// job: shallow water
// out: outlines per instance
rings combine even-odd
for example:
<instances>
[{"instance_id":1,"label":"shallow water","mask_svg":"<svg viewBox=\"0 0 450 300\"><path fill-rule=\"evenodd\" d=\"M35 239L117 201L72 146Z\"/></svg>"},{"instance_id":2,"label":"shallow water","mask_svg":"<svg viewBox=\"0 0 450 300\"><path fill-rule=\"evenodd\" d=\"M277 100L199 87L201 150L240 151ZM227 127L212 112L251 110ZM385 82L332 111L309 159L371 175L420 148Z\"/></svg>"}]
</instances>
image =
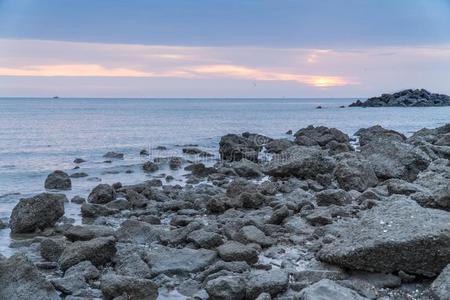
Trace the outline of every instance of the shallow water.
<instances>
[{"instance_id":1,"label":"shallow water","mask_svg":"<svg viewBox=\"0 0 450 300\"><path fill-rule=\"evenodd\" d=\"M150 158L139 156L140 149L150 149L162 145L168 147L166 151L152 151L152 157L179 155L183 144L198 144L202 149L215 152L221 135L228 133L256 132L274 137L286 137L285 132L290 129L294 131L310 124L336 127L351 135L360 128L378 124L407 134L424 127L436 127L449 122L450 107L410 108L338 108L350 104L355 99L69 99L0 99L0 219L6 220L19 199L44 191L43 183L48 173L56 169L66 170L70 174L77 172L87 172L89 177L72 179L73 189L65 194L70 198L75 195L86 197L91 189L100 182L113 183L119 181L125 184L137 183L150 178L140 169L140 164ZM102 155L109 151L117 151L125 154L125 159L105 163ZM9 230L0 230L0 253L8 253ZM68 204L65 211L69 218L79 215L79 206ZM78 157L88 160L75 170L73 160ZM173 174L180 179L185 171L179 171ZM161 170L169 175L170 170ZM318 105L325 108L316 109Z\"/></svg>"}]
</instances>

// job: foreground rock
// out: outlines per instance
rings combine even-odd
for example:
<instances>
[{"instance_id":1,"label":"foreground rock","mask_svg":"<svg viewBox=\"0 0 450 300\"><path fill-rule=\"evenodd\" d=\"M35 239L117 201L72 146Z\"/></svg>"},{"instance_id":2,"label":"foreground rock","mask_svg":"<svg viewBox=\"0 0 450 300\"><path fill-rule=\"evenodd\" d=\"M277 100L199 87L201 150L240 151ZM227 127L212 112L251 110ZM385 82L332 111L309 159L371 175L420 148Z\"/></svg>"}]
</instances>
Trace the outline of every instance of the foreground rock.
<instances>
[{"instance_id":1,"label":"foreground rock","mask_svg":"<svg viewBox=\"0 0 450 300\"><path fill-rule=\"evenodd\" d=\"M446 95L441 94L431 93L424 89L420 89L412 90L414 89L403 90L403 91L392 94L384 94L379 97L370 98L364 102L362 102L359 100L351 104L350 107L391 107L395 106L404 107L415 107L438 106L450 106L450 97Z\"/></svg>"},{"instance_id":2,"label":"foreground rock","mask_svg":"<svg viewBox=\"0 0 450 300\"><path fill-rule=\"evenodd\" d=\"M258 145L251 139L246 138L235 134L229 134L222 137L219 144L219 151L221 159L229 161L239 161L244 158L252 161L257 162L258 158L258 154L260 145Z\"/></svg>"},{"instance_id":3,"label":"foreground rock","mask_svg":"<svg viewBox=\"0 0 450 300\"><path fill-rule=\"evenodd\" d=\"M107 274L101 277L101 283L100 287L105 298L106 299L116 299L120 298L129 299L138 299L153 300L157 298L158 294L158 287L151 280L134 277L127 276L123 276L112 274Z\"/></svg>"},{"instance_id":4,"label":"foreground rock","mask_svg":"<svg viewBox=\"0 0 450 300\"><path fill-rule=\"evenodd\" d=\"M66 190L70 190L72 185L71 180L68 174L62 171L58 170L57 170L48 175L48 176L45 181L45 188L47 189Z\"/></svg>"},{"instance_id":5,"label":"foreground rock","mask_svg":"<svg viewBox=\"0 0 450 300\"><path fill-rule=\"evenodd\" d=\"M28 233L54 226L57 220L64 215L64 202L68 200L65 195L59 194L42 193L30 198L22 198L14 208L11 215L10 221L11 233Z\"/></svg>"},{"instance_id":6,"label":"foreground rock","mask_svg":"<svg viewBox=\"0 0 450 300\"><path fill-rule=\"evenodd\" d=\"M106 184L99 184L92 190L88 197L88 202L96 204L105 204L112 201L116 198L116 194L115 191L110 185Z\"/></svg>"},{"instance_id":7,"label":"foreground rock","mask_svg":"<svg viewBox=\"0 0 450 300\"><path fill-rule=\"evenodd\" d=\"M450 213L438 210L423 208L413 201L403 198L396 200L392 200L362 213L359 220L342 224L341 230L341 236L332 243L324 246L318 254L319 259L326 262L348 268L387 273L402 271L412 274L428 276L436 276L450 261Z\"/></svg>"},{"instance_id":8,"label":"foreground rock","mask_svg":"<svg viewBox=\"0 0 450 300\"><path fill-rule=\"evenodd\" d=\"M46 280L43 274L41 274L31 261L23 254L16 254L8 259L0 260L0 299L22 300L37 299L49 300L52 299L60 299L52 284Z\"/></svg>"},{"instance_id":9,"label":"foreground rock","mask_svg":"<svg viewBox=\"0 0 450 300\"><path fill-rule=\"evenodd\" d=\"M357 292L328 279L322 279L322 280L302 290L299 296L299 299L304 300L364 300L369 298L361 296Z\"/></svg>"},{"instance_id":10,"label":"foreground rock","mask_svg":"<svg viewBox=\"0 0 450 300\"><path fill-rule=\"evenodd\" d=\"M431 289L437 298L440 299L446 300L450 299L450 263L433 282L431 286Z\"/></svg>"}]
</instances>

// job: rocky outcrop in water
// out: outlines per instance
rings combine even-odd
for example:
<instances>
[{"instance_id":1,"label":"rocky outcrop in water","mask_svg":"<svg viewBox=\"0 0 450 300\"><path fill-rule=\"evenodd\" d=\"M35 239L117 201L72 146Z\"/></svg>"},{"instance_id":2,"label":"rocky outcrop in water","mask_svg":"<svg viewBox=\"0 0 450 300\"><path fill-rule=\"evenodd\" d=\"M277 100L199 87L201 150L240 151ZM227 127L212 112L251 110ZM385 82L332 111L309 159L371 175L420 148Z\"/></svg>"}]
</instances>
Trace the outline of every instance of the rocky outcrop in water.
<instances>
[{"instance_id":1,"label":"rocky outcrop in water","mask_svg":"<svg viewBox=\"0 0 450 300\"><path fill-rule=\"evenodd\" d=\"M391 94L384 94L379 97L374 97L370 98L363 102L359 100L349 105L351 107L416 107L439 106L450 106L450 96L442 94L431 93L424 89L409 89L403 91Z\"/></svg>"}]
</instances>

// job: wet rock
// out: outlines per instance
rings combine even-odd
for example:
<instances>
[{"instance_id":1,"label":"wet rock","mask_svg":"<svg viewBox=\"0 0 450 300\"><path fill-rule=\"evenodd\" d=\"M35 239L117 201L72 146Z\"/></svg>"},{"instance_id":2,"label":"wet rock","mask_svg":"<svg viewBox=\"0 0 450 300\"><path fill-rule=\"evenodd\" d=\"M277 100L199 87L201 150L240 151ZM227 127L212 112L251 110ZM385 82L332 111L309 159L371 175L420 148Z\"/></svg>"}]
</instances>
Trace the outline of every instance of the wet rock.
<instances>
[{"instance_id":1,"label":"wet rock","mask_svg":"<svg viewBox=\"0 0 450 300\"><path fill-rule=\"evenodd\" d=\"M438 299L442 300L446 300L450 299L450 265L447 265L442 271L439 276L435 279L431 285L431 289L434 294Z\"/></svg>"},{"instance_id":2,"label":"wet rock","mask_svg":"<svg viewBox=\"0 0 450 300\"><path fill-rule=\"evenodd\" d=\"M399 277L392 274L376 273L365 272L361 271L356 271L358 272L352 272L350 279L353 280L365 281L373 285L378 288L396 288L400 286L401 284L401 280Z\"/></svg>"},{"instance_id":3,"label":"wet rock","mask_svg":"<svg viewBox=\"0 0 450 300\"><path fill-rule=\"evenodd\" d=\"M271 270L269 271L257 270L253 271L248 275L246 285L247 286L246 293L246 299L255 299L262 293L269 293L273 297L287 289L288 285L288 274L281 270Z\"/></svg>"},{"instance_id":4,"label":"wet rock","mask_svg":"<svg viewBox=\"0 0 450 300\"><path fill-rule=\"evenodd\" d=\"M41 241L40 248L40 253L43 258L49 261L56 262L59 258L64 250L66 246L66 241L62 239L58 239L46 238Z\"/></svg>"},{"instance_id":5,"label":"wet rock","mask_svg":"<svg viewBox=\"0 0 450 300\"><path fill-rule=\"evenodd\" d=\"M268 153L279 153L285 150L294 145L295 144L291 141L287 139L275 139L267 144L266 147Z\"/></svg>"},{"instance_id":6,"label":"wet rock","mask_svg":"<svg viewBox=\"0 0 450 300\"><path fill-rule=\"evenodd\" d=\"M78 225L74 225L65 230L64 235L71 241L85 241L100 237L113 236L114 234L114 229L108 226L98 225L84 225L82 226Z\"/></svg>"},{"instance_id":7,"label":"wet rock","mask_svg":"<svg viewBox=\"0 0 450 300\"><path fill-rule=\"evenodd\" d=\"M161 240L161 236L167 233L162 227L157 225L153 225L143 222L135 220L126 220L121 224L120 228L116 231L115 235L119 241L124 242L130 242L140 244L149 244L153 242L157 242Z\"/></svg>"},{"instance_id":8,"label":"wet rock","mask_svg":"<svg viewBox=\"0 0 450 300\"><path fill-rule=\"evenodd\" d=\"M249 209L256 209L260 207L266 200L266 198L261 194L257 192L255 193L250 193L244 192L239 196L239 200L242 205L242 208L243 207ZM237 205L237 206L241 206L241 205Z\"/></svg>"},{"instance_id":9,"label":"wet rock","mask_svg":"<svg viewBox=\"0 0 450 300\"><path fill-rule=\"evenodd\" d=\"M84 277L85 280L90 280L97 279L100 275L100 273L98 269L89 261L84 261L72 266L65 271L64 276L65 277L80 276Z\"/></svg>"},{"instance_id":10,"label":"wet rock","mask_svg":"<svg viewBox=\"0 0 450 300\"><path fill-rule=\"evenodd\" d=\"M289 215L289 211L286 205L282 205L282 206L273 211L273 212L268 222L270 224L280 225Z\"/></svg>"},{"instance_id":11,"label":"wet rock","mask_svg":"<svg viewBox=\"0 0 450 300\"><path fill-rule=\"evenodd\" d=\"M223 242L222 236L216 233L207 231L202 229L191 232L187 237L187 241L192 242L198 247L200 248L211 249L216 247L222 244Z\"/></svg>"},{"instance_id":12,"label":"wet rock","mask_svg":"<svg viewBox=\"0 0 450 300\"><path fill-rule=\"evenodd\" d=\"M175 170L179 169L181 166L183 162L183 160L179 157L171 157L169 161L169 165L170 169Z\"/></svg>"},{"instance_id":13,"label":"wet rock","mask_svg":"<svg viewBox=\"0 0 450 300\"><path fill-rule=\"evenodd\" d=\"M115 268L116 272L120 275L128 276L132 276L140 278L152 278L152 273L149 266L147 264L141 257L137 252L131 252L122 254L122 255L118 254L119 258L116 262L116 266Z\"/></svg>"},{"instance_id":14,"label":"wet rock","mask_svg":"<svg viewBox=\"0 0 450 300\"><path fill-rule=\"evenodd\" d=\"M335 141L339 143L348 143L349 139L348 135L335 128L330 128L322 126L315 127L311 125L307 127L299 130L294 134L295 138L296 136L295 143L299 145L306 146L318 145L323 147L332 141ZM305 143L305 141L306 140L309 142Z\"/></svg>"},{"instance_id":15,"label":"wet rock","mask_svg":"<svg viewBox=\"0 0 450 300\"><path fill-rule=\"evenodd\" d=\"M30 198L22 198L14 208L11 214L10 222L11 233L28 233L54 226L57 220L64 215L64 202L68 201L65 195L59 194L42 193Z\"/></svg>"},{"instance_id":16,"label":"wet rock","mask_svg":"<svg viewBox=\"0 0 450 300\"><path fill-rule=\"evenodd\" d=\"M140 150L139 154L143 156L148 156L149 155L149 151L147 149L144 149Z\"/></svg>"},{"instance_id":17,"label":"wet rock","mask_svg":"<svg viewBox=\"0 0 450 300\"><path fill-rule=\"evenodd\" d=\"M324 279L304 289L300 292L299 299L304 300L314 300L318 299L323 300L364 300L369 299L360 295L355 291L328 279Z\"/></svg>"},{"instance_id":18,"label":"wet rock","mask_svg":"<svg viewBox=\"0 0 450 300\"><path fill-rule=\"evenodd\" d=\"M0 299L8 299L27 300L32 299L55 300L60 299L51 283L47 281L43 275L38 270L32 262L23 254L16 254L7 259L0 260Z\"/></svg>"},{"instance_id":19,"label":"wet rock","mask_svg":"<svg viewBox=\"0 0 450 300\"><path fill-rule=\"evenodd\" d=\"M356 190L361 192L367 189L367 188L375 186L377 184L378 180L374 171L368 160L363 159L355 155L347 155L339 158L336 167L334 174L341 188L347 191L352 190Z\"/></svg>"},{"instance_id":20,"label":"wet rock","mask_svg":"<svg viewBox=\"0 0 450 300\"><path fill-rule=\"evenodd\" d=\"M215 172L216 171L215 169L211 167L207 167L202 163L195 163L197 164L192 164L186 167L185 170L187 171L191 171L194 176L201 178L206 177Z\"/></svg>"},{"instance_id":21,"label":"wet rock","mask_svg":"<svg viewBox=\"0 0 450 300\"><path fill-rule=\"evenodd\" d=\"M246 288L244 279L240 276L222 276L215 279L208 281L205 288L209 295L209 299L214 300L226 300L230 299L241 300L245 299L245 294Z\"/></svg>"},{"instance_id":22,"label":"wet rock","mask_svg":"<svg viewBox=\"0 0 450 300\"><path fill-rule=\"evenodd\" d=\"M313 147L294 146L289 148L279 154L274 156L272 160L267 164L265 166L263 170L265 174L276 177L288 177L292 176L304 179L316 179L317 176L321 174L330 174L334 169L336 164L335 160L327 155L326 151Z\"/></svg>"},{"instance_id":23,"label":"wet rock","mask_svg":"<svg viewBox=\"0 0 450 300\"><path fill-rule=\"evenodd\" d=\"M73 243L66 247L59 259L59 263L62 270L65 270L85 260L89 261L96 266L103 265L111 261L114 256L116 252L115 239L111 237L101 237L86 241L78 241Z\"/></svg>"},{"instance_id":24,"label":"wet rock","mask_svg":"<svg viewBox=\"0 0 450 300\"><path fill-rule=\"evenodd\" d=\"M124 199L116 199L106 204L105 207L106 207L113 210L128 210L132 208L132 206L130 202L128 200Z\"/></svg>"},{"instance_id":25,"label":"wet rock","mask_svg":"<svg viewBox=\"0 0 450 300\"><path fill-rule=\"evenodd\" d=\"M86 202L86 199L82 197L77 195L78 196L74 196L70 201L73 203L78 204L82 204Z\"/></svg>"},{"instance_id":26,"label":"wet rock","mask_svg":"<svg viewBox=\"0 0 450 300\"><path fill-rule=\"evenodd\" d=\"M84 172L76 172L78 173L74 173L70 175L70 178L80 178L87 177L90 175Z\"/></svg>"},{"instance_id":27,"label":"wet rock","mask_svg":"<svg viewBox=\"0 0 450 300\"><path fill-rule=\"evenodd\" d=\"M431 162L431 160L427 154L418 148L409 144L393 141L378 140L361 147L361 153L370 163L373 167L377 177L384 180L392 178L402 179L410 182L415 180L419 172L425 170Z\"/></svg>"},{"instance_id":28,"label":"wet rock","mask_svg":"<svg viewBox=\"0 0 450 300\"><path fill-rule=\"evenodd\" d=\"M376 125L371 127L360 129L354 134L359 137L359 142L361 146L363 146L371 142L379 140L403 142L406 141L406 136L396 131L386 129L379 125Z\"/></svg>"},{"instance_id":29,"label":"wet rock","mask_svg":"<svg viewBox=\"0 0 450 300\"><path fill-rule=\"evenodd\" d=\"M130 189L129 188L126 192L126 198L133 208L142 208L146 207L149 202L149 201L145 196L134 191Z\"/></svg>"},{"instance_id":30,"label":"wet rock","mask_svg":"<svg viewBox=\"0 0 450 300\"><path fill-rule=\"evenodd\" d=\"M255 248L243 244L235 241L228 241L222 245L217 248L219 256L225 261L244 261L250 264L255 264L258 260L258 254Z\"/></svg>"},{"instance_id":31,"label":"wet rock","mask_svg":"<svg viewBox=\"0 0 450 300\"><path fill-rule=\"evenodd\" d=\"M351 269L358 269L373 272L380 272L389 273L401 270L408 273L429 276L433 276L439 273L447 264L450 260L450 213L421 207L414 201L400 198L381 203L372 209L362 212L359 220L344 222L337 229L346 231L334 242L324 246L318 254L320 260Z\"/></svg>"},{"instance_id":32,"label":"wet rock","mask_svg":"<svg viewBox=\"0 0 450 300\"><path fill-rule=\"evenodd\" d=\"M122 153L111 151L103 155L104 158L115 159L122 159L124 158L124 154Z\"/></svg>"},{"instance_id":33,"label":"wet rock","mask_svg":"<svg viewBox=\"0 0 450 300\"><path fill-rule=\"evenodd\" d=\"M316 196L316 201L317 205L322 206L336 205L341 206L349 204L352 202L352 198L350 194L347 192L343 190L339 189L329 189L317 193Z\"/></svg>"},{"instance_id":34,"label":"wet rock","mask_svg":"<svg viewBox=\"0 0 450 300\"><path fill-rule=\"evenodd\" d=\"M275 243L274 239L271 238L265 235L265 233L263 232L255 226L251 225L247 226L243 226L234 236L234 239L240 242L248 244L249 243L255 243L261 245L262 247L266 247L270 246Z\"/></svg>"},{"instance_id":35,"label":"wet rock","mask_svg":"<svg viewBox=\"0 0 450 300\"><path fill-rule=\"evenodd\" d=\"M302 289L311 285L323 279L327 279L335 281L338 280L346 280L349 276L344 270L338 267L331 265L325 264L315 260L312 260L305 265L301 270L297 270L292 273L292 278L295 282L295 286Z\"/></svg>"},{"instance_id":36,"label":"wet rock","mask_svg":"<svg viewBox=\"0 0 450 300\"><path fill-rule=\"evenodd\" d=\"M159 166L156 163L149 161L145 163L144 162L143 169L146 172L155 172L159 170Z\"/></svg>"},{"instance_id":37,"label":"wet rock","mask_svg":"<svg viewBox=\"0 0 450 300\"><path fill-rule=\"evenodd\" d=\"M83 217L88 218L95 218L101 216L108 216L113 215L119 213L119 210L109 208L103 205L98 204L84 203L83 203L81 207L81 213Z\"/></svg>"},{"instance_id":38,"label":"wet rock","mask_svg":"<svg viewBox=\"0 0 450 300\"><path fill-rule=\"evenodd\" d=\"M87 161L81 158L76 158L73 162L76 164L80 164L85 162Z\"/></svg>"},{"instance_id":39,"label":"wet rock","mask_svg":"<svg viewBox=\"0 0 450 300\"><path fill-rule=\"evenodd\" d=\"M305 218L309 224L313 225L314 226L321 226L325 225L330 224L333 222L331 213L328 209L324 209L318 208L313 211L306 216Z\"/></svg>"},{"instance_id":40,"label":"wet rock","mask_svg":"<svg viewBox=\"0 0 450 300\"><path fill-rule=\"evenodd\" d=\"M95 204L105 204L114 200L115 200L116 196L116 192L115 191L110 185L106 184L99 184L92 190L88 197L88 202Z\"/></svg>"},{"instance_id":41,"label":"wet rock","mask_svg":"<svg viewBox=\"0 0 450 300\"><path fill-rule=\"evenodd\" d=\"M222 160L233 161L238 161L244 158L254 162L258 162L258 157L259 147L255 142L250 139L233 134L229 134L222 137L219 144L219 150L220 156Z\"/></svg>"},{"instance_id":42,"label":"wet rock","mask_svg":"<svg viewBox=\"0 0 450 300\"><path fill-rule=\"evenodd\" d=\"M157 225L161 224L161 222L160 218L154 215L143 215L139 217L139 221L141 221L150 224Z\"/></svg>"},{"instance_id":43,"label":"wet rock","mask_svg":"<svg viewBox=\"0 0 450 300\"><path fill-rule=\"evenodd\" d=\"M396 93L390 94L383 94L379 97L374 97L370 98L363 102L359 100L351 104L350 107L396 107L394 106L403 107L415 107L438 106L450 106L450 97L446 95L442 94L431 93L424 89L408 89Z\"/></svg>"},{"instance_id":44,"label":"wet rock","mask_svg":"<svg viewBox=\"0 0 450 300\"><path fill-rule=\"evenodd\" d=\"M68 174L60 170L57 170L48 175L45 181L45 187L46 189L65 190L70 190L72 186L71 180Z\"/></svg>"},{"instance_id":45,"label":"wet rock","mask_svg":"<svg viewBox=\"0 0 450 300\"><path fill-rule=\"evenodd\" d=\"M158 288L156 284L151 280L134 277L117 275L112 273L108 273L102 276L100 286L102 292L105 299L117 299L117 297L125 297L125 299L142 299L155 300L158 296Z\"/></svg>"},{"instance_id":46,"label":"wet rock","mask_svg":"<svg viewBox=\"0 0 450 300\"><path fill-rule=\"evenodd\" d=\"M178 249L161 246L152 247L147 254L147 258L152 271L156 274L162 274L185 275L201 271L211 264L216 260L217 256L216 252L211 250L201 249L198 250L186 248Z\"/></svg>"},{"instance_id":47,"label":"wet rock","mask_svg":"<svg viewBox=\"0 0 450 300\"><path fill-rule=\"evenodd\" d=\"M56 289L67 295L71 295L81 290L88 289L89 287L86 282L84 277L81 275L72 275L70 276L65 276L64 278L60 278L52 279L51 282Z\"/></svg>"},{"instance_id":48,"label":"wet rock","mask_svg":"<svg viewBox=\"0 0 450 300\"><path fill-rule=\"evenodd\" d=\"M247 178L255 178L263 176L260 168L259 165L251 161L244 158L238 161L232 163L232 167L233 169L239 176Z\"/></svg>"}]
</instances>

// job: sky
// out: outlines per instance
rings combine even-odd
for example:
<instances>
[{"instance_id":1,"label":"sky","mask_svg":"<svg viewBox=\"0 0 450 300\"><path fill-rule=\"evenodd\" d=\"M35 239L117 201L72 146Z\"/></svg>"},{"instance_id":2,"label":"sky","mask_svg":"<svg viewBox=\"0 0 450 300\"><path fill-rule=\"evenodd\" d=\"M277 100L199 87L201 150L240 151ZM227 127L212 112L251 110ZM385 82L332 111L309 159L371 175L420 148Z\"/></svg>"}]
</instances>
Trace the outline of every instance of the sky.
<instances>
[{"instance_id":1,"label":"sky","mask_svg":"<svg viewBox=\"0 0 450 300\"><path fill-rule=\"evenodd\" d=\"M166 0L162 1L144 0L0 0L0 96L7 97L31 96L36 97L178 97L367 97L408 88L425 88L433 92L450 94L450 0Z\"/></svg>"}]
</instances>

